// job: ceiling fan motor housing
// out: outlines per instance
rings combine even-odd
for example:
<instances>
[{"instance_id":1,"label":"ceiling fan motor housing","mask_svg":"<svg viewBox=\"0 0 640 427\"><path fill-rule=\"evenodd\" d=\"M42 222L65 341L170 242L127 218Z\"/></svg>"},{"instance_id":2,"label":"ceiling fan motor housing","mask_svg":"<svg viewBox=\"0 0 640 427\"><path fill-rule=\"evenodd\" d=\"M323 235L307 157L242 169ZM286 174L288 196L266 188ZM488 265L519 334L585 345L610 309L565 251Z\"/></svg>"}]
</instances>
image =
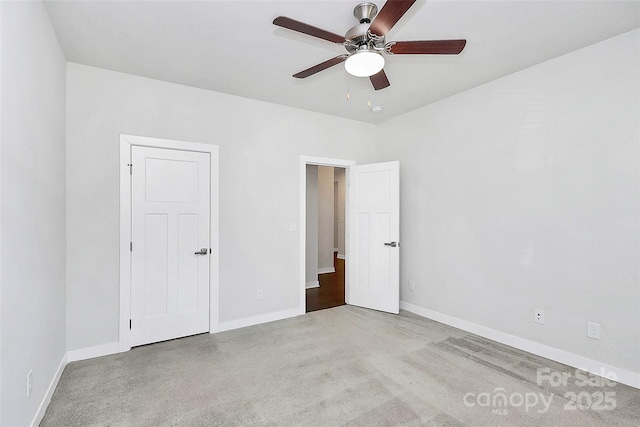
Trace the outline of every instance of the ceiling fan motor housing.
<instances>
[{"instance_id":1,"label":"ceiling fan motor housing","mask_svg":"<svg viewBox=\"0 0 640 427\"><path fill-rule=\"evenodd\" d=\"M370 24L368 23L362 23L364 24L359 24L349 29L345 35L345 39L352 42L346 45L348 51L352 52L356 51L358 46L368 43L367 31L368 31Z\"/></svg>"},{"instance_id":2,"label":"ceiling fan motor housing","mask_svg":"<svg viewBox=\"0 0 640 427\"><path fill-rule=\"evenodd\" d=\"M353 14L360 23L347 31L344 38L351 43L345 44L346 49L350 52L355 52L360 46L372 44L379 45L384 44L384 39L374 41L369 37L368 32L371 22L378 12L377 6L372 3L366 2L357 5L354 9Z\"/></svg>"}]
</instances>

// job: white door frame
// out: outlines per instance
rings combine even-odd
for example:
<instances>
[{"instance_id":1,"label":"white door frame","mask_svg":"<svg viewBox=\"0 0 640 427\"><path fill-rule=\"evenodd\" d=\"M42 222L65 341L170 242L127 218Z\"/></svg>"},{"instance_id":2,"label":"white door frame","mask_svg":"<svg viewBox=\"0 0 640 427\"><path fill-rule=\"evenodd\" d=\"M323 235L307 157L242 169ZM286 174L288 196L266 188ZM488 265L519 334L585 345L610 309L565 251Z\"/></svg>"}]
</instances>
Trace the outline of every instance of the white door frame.
<instances>
[{"instance_id":1,"label":"white door frame","mask_svg":"<svg viewBox=\"0 0 640 427\"><path fill-rule=\"evenodd\" d=\"M345 218L348 219L350 210L349 201L349 175L348 171L349 167L356 165L356 161L319 157L300 155L300 226L299 230L300 238L300 293L299 314L306 314L306 209L306 166L311 165L335 167L346 169L345 177L346 181L345 196ZM348 298L348 273L349 265L347 261L350 253L349 248L349 225L347 220L345 220L345 298Z\"/></svg>"},{"instance_id":2,"label":"white door frame","mask_svg":"<svg viewBox=\"0 0 640 427\"><path fill-rule=\"evenodd\" d=\"M219 318L219 267L220 263L219 254L219 149L217 145L126 135L120 134L120 240L119 244L120 260L120 302L119 325L119 351L123 352L131 350L130 338L131 288L131 254L130 250L131 236L131 178L129 165L131 161L131 145L187 151L201 152L210 154L210 241L211 246L209 283L210 289L209 318L209 333L218 332Z\"/></svg>"}]
</instances>

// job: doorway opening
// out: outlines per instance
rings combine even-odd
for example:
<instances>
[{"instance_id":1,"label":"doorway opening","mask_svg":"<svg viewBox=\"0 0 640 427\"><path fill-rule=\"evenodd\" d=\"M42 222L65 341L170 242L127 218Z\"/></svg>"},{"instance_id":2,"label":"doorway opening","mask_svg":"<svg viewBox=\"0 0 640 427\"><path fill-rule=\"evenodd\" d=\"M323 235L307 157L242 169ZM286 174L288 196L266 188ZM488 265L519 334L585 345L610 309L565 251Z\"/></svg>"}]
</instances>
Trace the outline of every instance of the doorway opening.
<instances>
[{"instance_id":1,"label":"doorway opening","mask_svg":"<svg viewBox=\"0 0 640 427\"><path fill-rule=\"evenodd\" d=\"M341 302L349 305L349 238L349 196L348 173L350 167L355 166L356 162L351 160L306 156L300 156L300 283L300 314L307 313L307 288L319 293L328 290L328 286L322 286L321 280L334 280L338 277L342 277L342 283L340 287L344 289ZM333 230L336 221L333 207L329 210L330 214L329 218L331 232L323 234L329 241L328 263L325 270L319 273L319 261L317 220L311 222L311 227L307 226L307 212L318 212L317 197L308 200L317 204L308 208L307 192L307 181L318 183L318 167L328 167L332 170L338 167L344 174L344 216L344 246L335 243L335 234ZM330 205L335 205L333 194L335 189L335 181L332 177L328 182L331 187ZM327 264L327 253L323 252L325 258L322 264ZM311 268L306 268L309 263ZM312 175L308 178L308 172ZM336 254L335 248L339 249Z\"/></svg>"},{"instance_id":2,"label":"doorway opening","mask_svg":"<svg viewBox=\"0 0 640 427\"><path fill-rule=\"evenodd\" d=\"M307 165L328 166L335 168L344 168L346 173L345 204L345 223L344 284L346 304L399 314L399 162L395 161L362 165L358 165L353 161L305 156L300 156L300 253L300 293L299 314L306 314L307 262L307 247L314 248L307 244ZM309 262L314 262L312 255Z\"/></svg>"},{"instance_id":3,"label":"doorway opening","mask_svg":"<svg viewBox=\"0 0 640 427\"><path fill-rule=\"evenodd\" d=\"M345 233L346 169L337 167L312 165L308 164L306 170L306 255L305 277L306 312L315 311L345 305L345 278L346 248Z\"/></svg>"}]
</instances>

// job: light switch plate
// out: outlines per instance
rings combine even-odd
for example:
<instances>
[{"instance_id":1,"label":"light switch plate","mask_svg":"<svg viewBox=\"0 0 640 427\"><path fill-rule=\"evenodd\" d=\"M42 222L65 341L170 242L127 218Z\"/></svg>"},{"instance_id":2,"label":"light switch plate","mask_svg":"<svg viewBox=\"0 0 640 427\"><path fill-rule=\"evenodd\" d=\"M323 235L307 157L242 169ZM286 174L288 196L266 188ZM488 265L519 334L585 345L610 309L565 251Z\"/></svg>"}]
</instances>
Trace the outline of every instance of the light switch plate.
<instances>
[{"instance_id":1,"label":"light switch plate","mask_svg":"<svg viewBox=\"0 0 640 427\"><path fill-rule=\"evenodd\" d=\"M285 231L288 232L296 232L297 230L297 223L293 222L288 222L290 223L285 223Z\"/></svg>"}]
</instances>

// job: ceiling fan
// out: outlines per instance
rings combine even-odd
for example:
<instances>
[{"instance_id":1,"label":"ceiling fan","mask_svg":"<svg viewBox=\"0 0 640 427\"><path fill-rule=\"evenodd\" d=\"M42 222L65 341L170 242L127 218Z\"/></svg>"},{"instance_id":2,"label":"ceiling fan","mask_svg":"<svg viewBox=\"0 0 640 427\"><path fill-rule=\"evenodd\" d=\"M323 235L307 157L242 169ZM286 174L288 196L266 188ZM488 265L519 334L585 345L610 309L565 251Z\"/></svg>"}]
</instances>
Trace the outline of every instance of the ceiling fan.
<instances>
[{"instance_id":1,"label":"ceiling fan","mask_svg":"<svg viewBox=\"0 0 640 427\"><path fill-rule=\"evenodd\" d=\"M342 54L293 75L296 78L305 78L345 61L346 72L358 77L369 77L375 90L383 89L391 85L383 69L385 61L382 54L390 55L403 54L459 54L464 48L467 40L461 39L451 40L395 41L385 42L385 36L388 32L417 0L387 0L378 14L377 5L367 2L359 4L354 8L354 15L360 23L348 30L344 36L324 30L308 24L283 16L278 16L272 24L285 28L335 43L343 45L349 53Z\"/></svg>"}]
</instances>

